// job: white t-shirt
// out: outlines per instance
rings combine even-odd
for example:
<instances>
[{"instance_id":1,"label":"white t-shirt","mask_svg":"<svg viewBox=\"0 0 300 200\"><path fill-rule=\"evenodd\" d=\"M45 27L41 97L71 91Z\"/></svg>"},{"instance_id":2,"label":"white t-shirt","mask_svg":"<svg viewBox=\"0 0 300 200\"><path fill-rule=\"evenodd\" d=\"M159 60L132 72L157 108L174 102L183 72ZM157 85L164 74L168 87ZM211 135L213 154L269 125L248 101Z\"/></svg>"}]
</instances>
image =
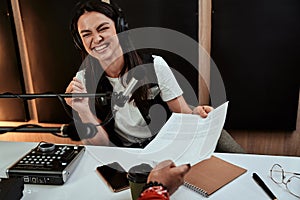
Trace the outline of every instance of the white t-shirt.
<instances>
[{"instance_id":1,"label":"white t-shirt","mask_svg":"<svg viewBox=\"0 0 300 200\"><path fill-rule=\"evenodd\" d=\"M141 142L148 138L152 136L151 132L148 127L143 117L138 108L135 106L133 101L128 102L116 112L115 119L115 132L122 136L124 145L129 145L132 143ZM168 101L182 95L183 93L172 72L168 65L162 57L158 56L153 56L154 60L154 69L156 74L159 88L161 92L160 94L163 101ZM107 77L114 89L114 92L118 93L125 90L125 88L122 84L120 78L115 78ZM85 72L80 71L82 72L78 72L76 76L80 77Z\"/></svg>"}]
</instances>

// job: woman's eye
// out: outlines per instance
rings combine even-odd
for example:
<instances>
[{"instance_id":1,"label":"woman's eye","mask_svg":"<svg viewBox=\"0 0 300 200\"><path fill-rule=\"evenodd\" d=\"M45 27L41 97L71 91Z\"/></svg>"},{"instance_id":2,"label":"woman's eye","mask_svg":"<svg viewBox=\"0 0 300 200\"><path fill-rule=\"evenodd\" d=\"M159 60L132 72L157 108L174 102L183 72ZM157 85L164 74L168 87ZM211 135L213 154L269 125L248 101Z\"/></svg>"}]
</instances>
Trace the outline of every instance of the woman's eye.
<instances>
[{"instance_id":1,"label":"woman's eye","mask_svg":"<svg viewBox=\"0 0 300 200\"><path fill-rule=\"evenodd\" d=\"M91 34L83 34L82 37L84 38L89 36Z\"/></svg>"},{"instance_id":2,"label":"woman's eye","mask_svg":"<svg viewBox=\"0 0 300 200\"><path fill-rule=\"evenodd\" d=\"M102 32L108 29L110 27L103 27L101 28L97 31Z\"/></svg>"}]
</instances>

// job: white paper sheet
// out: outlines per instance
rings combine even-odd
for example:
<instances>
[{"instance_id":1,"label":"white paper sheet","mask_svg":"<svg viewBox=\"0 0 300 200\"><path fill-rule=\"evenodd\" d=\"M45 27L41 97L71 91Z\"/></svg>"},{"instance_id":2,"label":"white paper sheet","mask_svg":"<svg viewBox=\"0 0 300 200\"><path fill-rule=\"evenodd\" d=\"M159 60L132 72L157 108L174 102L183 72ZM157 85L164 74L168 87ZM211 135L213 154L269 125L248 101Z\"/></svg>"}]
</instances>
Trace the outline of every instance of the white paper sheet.
<instances>
[{"instance_id":1,"label":"white paper sheet","mask_svg":"<svg viewBox=\"0 0 300 200\"><path fill-rule=\"evenodd\" d=\"M215 149L222 130L225 122L228 104L227 102L210 112L207 118L202 118L198 115L186 114L173 113L169 120L166 123L155 138L147 145L139 156L141 160L147 159L145 160L161 161L167 159L172 159L177 165L187 163L194 164L211 156Z\"/></svg>"}]
</instances>

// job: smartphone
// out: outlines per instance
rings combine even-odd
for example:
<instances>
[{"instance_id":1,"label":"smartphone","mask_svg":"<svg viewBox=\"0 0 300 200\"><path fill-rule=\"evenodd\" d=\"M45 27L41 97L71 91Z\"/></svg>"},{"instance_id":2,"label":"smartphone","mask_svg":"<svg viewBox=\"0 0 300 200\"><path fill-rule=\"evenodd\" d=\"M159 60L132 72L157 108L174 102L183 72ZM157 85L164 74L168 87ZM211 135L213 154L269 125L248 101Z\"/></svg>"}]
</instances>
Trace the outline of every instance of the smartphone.
<instances>
[{"instance_id":1,"label":"smartphone","mask_svg":"<svg viewBox=\"0 0 300 200\"><path fill-rule=\"evenodd\" d=\"M127 173L123 167L117 162L113 162L105 165L99 166L96 169L97 171L109 187L113 192L118 192L129 188L129 183L127 179Z\"/></svg>"}]
</instances>

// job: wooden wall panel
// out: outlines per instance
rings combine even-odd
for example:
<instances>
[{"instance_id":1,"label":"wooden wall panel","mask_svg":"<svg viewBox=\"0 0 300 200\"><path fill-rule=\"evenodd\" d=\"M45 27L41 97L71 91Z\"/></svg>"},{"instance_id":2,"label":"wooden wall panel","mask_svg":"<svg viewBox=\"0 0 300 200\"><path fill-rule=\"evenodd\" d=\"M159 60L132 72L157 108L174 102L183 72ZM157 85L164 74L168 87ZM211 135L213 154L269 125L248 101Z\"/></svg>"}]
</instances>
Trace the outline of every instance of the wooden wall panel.
<instances>
[{"instance_id":1,"label":"wooden wall panel","mask_svg":"<svg viewBox=\"0 0 300 200\"><path fill-rule=\"evenodd\" d=\"M16 34L14 26L14 22L11 7L7 0L3 1L0 1L0 60L0 94L7 92L18 94L25 91L24 82L22 76L22 71L19 52ZM30 119L28 111L27 103L21 100L16 98L12 99L4 99L0 98L0 120L17 121L26 121Z\"/></svg>"},{"instance_id":2,"label":"wooden wall panel","mask_svg":"<svg viewBox=\"0 0 300 200\"><path fill-rule=\"evenodd\" d=\"M32 92L37 93L51 92L54 93L64 93L67 86L78 69L79 69L81 62L80 56L74 47L69 27L72 9L77 1L73 0L60 1L60 0L47 1L31 0L19 0L19 4L28 56L33 88ZM65 123L72 120L66 116L66 114L61 103L58 99L48 99L42 98L36 100L36 105L39 123L40 122Z\"/></svg>"}]
</instances>

